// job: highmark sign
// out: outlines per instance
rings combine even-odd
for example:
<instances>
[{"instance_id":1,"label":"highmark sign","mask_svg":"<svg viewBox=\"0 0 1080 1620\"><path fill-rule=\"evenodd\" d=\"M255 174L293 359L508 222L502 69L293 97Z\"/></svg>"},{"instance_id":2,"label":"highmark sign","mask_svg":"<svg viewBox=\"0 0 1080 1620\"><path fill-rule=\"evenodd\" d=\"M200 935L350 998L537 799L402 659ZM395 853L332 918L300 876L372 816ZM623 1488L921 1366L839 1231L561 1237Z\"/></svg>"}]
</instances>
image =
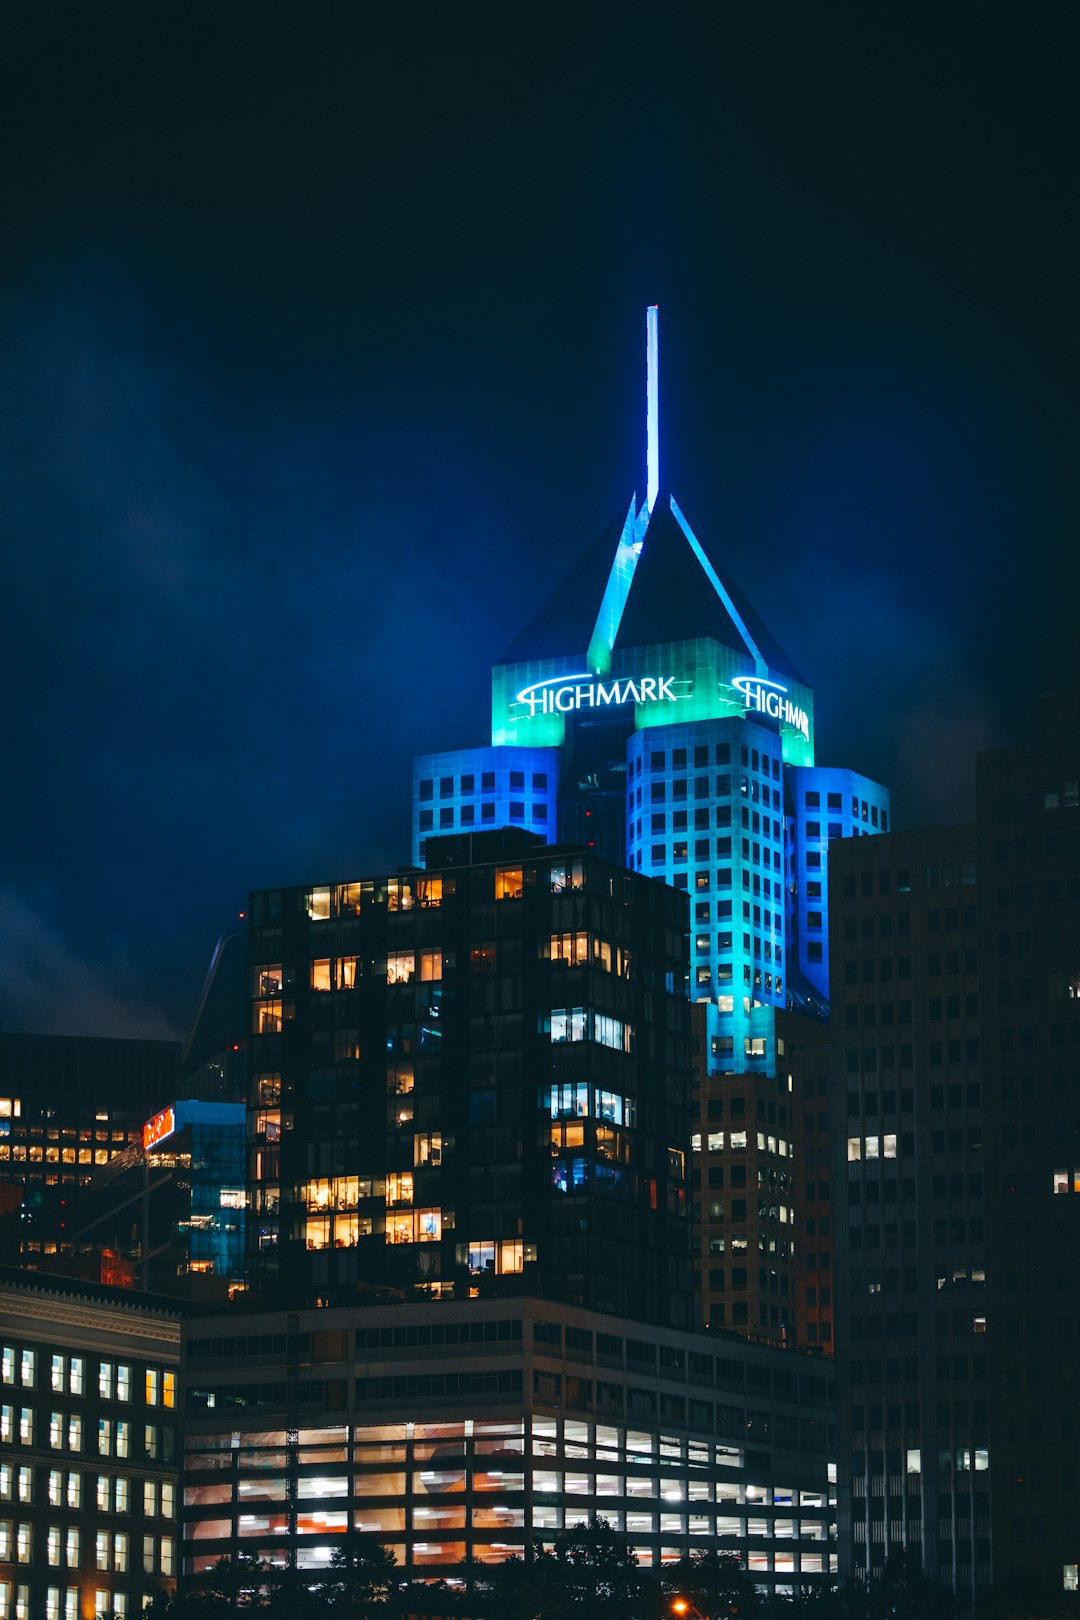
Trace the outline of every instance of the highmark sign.
<instances>
[{"instance_id":1,"label":"highmark sign","mask_svg":"<svg viewBox=\"0 0 1080 1620\"><path fill-rule=\"evenodd\" d=\"M626 703L675 702L680 701L672 688L676 682L674 677L644 677L603 682L586 672L581 674L561 675L533 683L516 693L516 701L527 706L529 719L537 715L564 714L580 709L622 705Z\"/></svg>"},{"instance_id":2,"label":"highmark sign","mask_svg":"<svg viewBox=\"0 0 1080 1620\"><path fill-rule=\"evenodd\" d=\"M785 695L788 689L778 683L756 676L735 676L730 684L743 696L746 710L761 712L790 726L801 734L805 740L809 740L809 721L805 710L797 706Z\"/></svg>"}]
</instances>

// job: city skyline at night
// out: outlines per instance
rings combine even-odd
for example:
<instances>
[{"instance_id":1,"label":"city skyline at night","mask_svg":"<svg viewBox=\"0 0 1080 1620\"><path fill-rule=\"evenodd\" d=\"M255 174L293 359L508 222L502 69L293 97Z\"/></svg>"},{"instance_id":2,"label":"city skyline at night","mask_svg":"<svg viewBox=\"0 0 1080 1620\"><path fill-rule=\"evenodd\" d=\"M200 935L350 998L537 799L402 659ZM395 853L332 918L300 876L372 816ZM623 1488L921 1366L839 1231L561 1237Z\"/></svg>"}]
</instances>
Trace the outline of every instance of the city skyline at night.
<instances>
[{"instance_id":1,"label":"city skyline at night","mask_svg":"<svg viewBox=\"0 0 1080 1620\"><path fill-rule=\"evenodd\" d=\"M63 28L25 11L11 35L5 111L26 137L4 179L0 496L5 535L0 623L15 789L2 804L0 1012L8 1028L182 1036L213 946L255 886L407 859L408 760L485 734L489 670L610 514L614 491L645 490L637 320L656 301L665 325L661 472L693 527L715 540L734 578L775 624L818 695L818 750L891 785L899 826L964 819L972 809L967 757L1019 734L1034 686L1066 684L1075 651L1075 220L1062 119L1075 18L934 18L932 28L860 10L829 22L720 9L612 31L585 14L561 30L436 20L403 50L392 18L370 29L335 7L320 30L292 29L284 13L218 18L211 48L182 25L122 5L102 17L63 7ZM624 91L650 62L650 93L638 119L625 120Z\"/></svg>"}]
</instances>

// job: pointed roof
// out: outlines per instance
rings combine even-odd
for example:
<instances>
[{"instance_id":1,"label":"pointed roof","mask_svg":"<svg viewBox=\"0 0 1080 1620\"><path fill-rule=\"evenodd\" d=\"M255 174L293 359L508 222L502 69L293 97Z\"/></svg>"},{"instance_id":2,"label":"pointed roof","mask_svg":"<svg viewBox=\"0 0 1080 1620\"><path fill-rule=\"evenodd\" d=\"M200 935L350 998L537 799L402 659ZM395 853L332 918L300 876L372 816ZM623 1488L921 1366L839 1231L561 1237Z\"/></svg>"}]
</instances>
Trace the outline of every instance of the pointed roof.
<instances>
[{"instance_id":1,"label":"pointed roof","mask_svg":"<svg viewBox=\"0 0 1080 1620\"><path fill-rule=\"evenodd\" d=\"M615 644L617 650L707 637L747 654L749 650L735 619L696 552L669 496L659 498L646 528L642 551L630 588ZM693 537L771 672L784 674L804 685L796 667L712 550L695 532Z\"/></svg>"},{"instance_id":2,"label":"pointed roof","mask_svg":"<svg viewBox=\"0 0 1080 1620\"><path fill-rule=\"evenodd\" d=\"M517 664L545 658L572 657L582 658L588 649L615 555L624 528L625 518L614 518L604 529L496 662L500 665Z\"/></svg>"},{"instance_id":3,"label":"pointed roof","mask_svg":"<svg viewBox=\"0 0 1080 1620\"><path fill-rule=\"evenodd\" d=\"M782 673L804 685L798 670L738 586L718 561L714 551L689 528L671 497L664 495L657 501L647 526L614 644L615 650L709 638L749 655L746 641L723 595L723 591L772 673ZM562 657L582 658L589 646L626 520L613 519L497 661L501 666ZM722 589L718 590L708 572L711 568ZM694 551L697 544L705 561Z\"/></svg>"}]
</instances>

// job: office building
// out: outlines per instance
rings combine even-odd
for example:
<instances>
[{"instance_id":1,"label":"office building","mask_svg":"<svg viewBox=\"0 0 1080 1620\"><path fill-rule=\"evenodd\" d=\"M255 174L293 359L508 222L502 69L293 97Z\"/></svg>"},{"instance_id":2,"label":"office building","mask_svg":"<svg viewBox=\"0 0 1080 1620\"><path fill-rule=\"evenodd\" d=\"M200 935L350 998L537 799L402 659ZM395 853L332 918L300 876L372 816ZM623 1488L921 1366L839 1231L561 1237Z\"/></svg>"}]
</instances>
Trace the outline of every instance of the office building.
<instances>
[{"instance_id":1,"label":"office building","mask_svg":"<svg viewBox=\"0 0 1080 1620\"><path fill-rule=\"evenodd\" d=\"M0 1267L0 1614L11 1620L89 1620L93 1617L138 1616L154 1592L174 1590L178 1563L177 1373L180 1345L179 1317L169 1302L112 1289Z\"/></svg>"},{"instance_id":2,"label":"office building","mask_svg":"<svg viewBox=\"0 0 1080 1620\"><path fill-rule=\"evenodd\" d=\"M220 1556L244 1551L309 1580L325 1570L347 1530L358 1530L391 1549L405 1578L467 1584L487 1565L553 1542L558 1532L600 1514L628 1539L646 1569L707 1549L737 1553L762 1590L791 1592L826 1582L835 1568L830 1366L727 1337L659 1328L550 1301L508 1298L188 1318L185 1324L184 1574L196 1585Z\"/></svg>"},{"instance_id":3,"label":"office building","mask_svg":"<svg viewBox=\"0 0 1080 1620\"><path fill-rule=\"evenodd\" d=\"M140 1138L143 1122L175 1096L180 1046L163 1041L53 1036L0 1032L0 1190L10 1211L2 1224L3 1258L13 1263L21 1256L32 1261L49 1252L67 1200L90 1180L91 1173Z\"/></svg>"},{"instance_id":4,"label":"office building","mask_svg":"<svg viewBox=\"0 0 1080 1620\"><path fill-rule=\"evenodd\" d=\"M793 1206L781 1142L797 1145L791 1121L779 1128L780 1110L791 1114L790 1067L780 1056L777 1014L789 1010L817 1020L828 1017L828 849L839 840L889 830L888 790L852 770L815 763L814 694L787 652L727 571L716 546L693 529L672 495L661 493L657 401L657 311L648 316L648 474L646 498L604 532L511 643L493 670L491 744L420 756L413 771L413 858L423 863L432 835L510 822L549 840L572 841L687 893L691 908L689 994L706 1009L699 1056L699 1100L722 1109L725 1089L757 1120L759 1100L766 1111L760 1200L756 1163L733 1163L730 1170L749 1176L746 1214L732 1235L746 1240L746 1261L702 1263L700 1276L709 1320L732 1322L782 1343L795 1336L792 1228L771 1210ZM707 1142L720 1136L719 1113L699 1115L702 1243L728 1242L728 1232L709 1228L708 1176L728 1167L708 1157ZM761 1300L731 1282L731 1274L776 1270L789 1289Z\"/></svg>"},{"instance_id":5,"label":"office building","mask_svg":"<svg viewBox=\"0 0 1080 1620\"><path fill-rule=\"evenodd\" d=\"M1078 1547L1075 1347L1080 1330L1076 1262L1080 1179L1069 1155L1080 1140L1080 802L1080 734L1074 704L1056 704L1038 742L978 758L976 824L844 844L832 860L834 1232L838 1312L842 1570L873 1573L899 1545L918 1548L927 1571L969 1600L995 1580L1018 1573L1075 1589Z\"/></svg>"},{"instance_id":6,"label":"office building","mask_svg":"<svg viewBox=\"0 0 1080 1620\"><path fill-rule=\"evenodd\" d=\"M351 1300L373 1290L438 1299L518 1291L680 1327L691 1322L689 1008L686 999L687 897L579 849L553 847L519 828L428 840L427 868L252 895L250 945L252 976L250 1222L255 1287L280 1286L295 1297Z\"/></svg>"},{"instance_id":7,"label":"office building","mask_svg":"<svg viewBox=\"0 0 1080 1620\"><path fill-rule=\"evenodd\" d=\"M67 1207L50 1270L77 1274L98 1273L97 1257L104 1254L127 1271L131 1286L158 1294L225 1299L243 1286L246 1273L246 1110L241 1103L177 1100L145 1122L139 1139L94 1173L86 1187L76 1192Z\"/></svg>"},{"instance_id":8,"label":"office building","mask_svg":"<svg viewBox=\"0 0 1080 1620\"><path fill-rule=\"evenodd\" d=\"M976 775L980 996L985 1122L987 1254L986 1306L989 1365L991 1536L995 1577L1032 1572L1076 1591L1080 1554L1080 1485L1075 1454L1080 1423L1077 1347L1080 1342L1080 744L1080 701L1075 693L1043 701L1027 746L979 756Z\"/></svg>"}]
</instances>

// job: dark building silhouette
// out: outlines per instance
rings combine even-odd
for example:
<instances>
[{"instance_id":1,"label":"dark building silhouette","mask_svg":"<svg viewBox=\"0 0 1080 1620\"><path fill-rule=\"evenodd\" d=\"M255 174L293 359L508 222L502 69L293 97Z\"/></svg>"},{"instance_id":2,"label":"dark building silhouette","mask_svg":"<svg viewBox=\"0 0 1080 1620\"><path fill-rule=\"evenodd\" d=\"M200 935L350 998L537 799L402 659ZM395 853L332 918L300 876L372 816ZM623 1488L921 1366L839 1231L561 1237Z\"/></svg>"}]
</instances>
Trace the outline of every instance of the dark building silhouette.
<instances>
[{"instance_id":1,"label":"dark building silhouette","mask_svg":"<svg viewBox=\"0 0 1080 1620\"><path fill-rule=\"evenodd\" d=\"M441 1298L503 1292L529 1293L654 1322L691 1323L689 1019L685 896L578 849L550 846L521 829L429 840L427 867L390 876L254 894L251 907L252 1231L256 1287L279 1283L296 1297L349 1299L378 1288Z\"/></svg>"},{"instance_id":2,"label":"dark building silhouette","mask_svg":"<svg viewBox=\"0 0 1080 1620\"><path fill-rule=\"evenodd\" d=\"M832 854L833 1225L837 1287L841 1569L871 1573L900 1545L918 1548L927 1571L967 1598L1014 1571L1075 1587L1080 1554L1076 1462L1080 1189L1080 731L1073 706L1057 706L1043 743L979 756L976 824L841 844Z\"/></svg>"}]
</instances>

